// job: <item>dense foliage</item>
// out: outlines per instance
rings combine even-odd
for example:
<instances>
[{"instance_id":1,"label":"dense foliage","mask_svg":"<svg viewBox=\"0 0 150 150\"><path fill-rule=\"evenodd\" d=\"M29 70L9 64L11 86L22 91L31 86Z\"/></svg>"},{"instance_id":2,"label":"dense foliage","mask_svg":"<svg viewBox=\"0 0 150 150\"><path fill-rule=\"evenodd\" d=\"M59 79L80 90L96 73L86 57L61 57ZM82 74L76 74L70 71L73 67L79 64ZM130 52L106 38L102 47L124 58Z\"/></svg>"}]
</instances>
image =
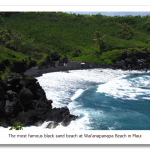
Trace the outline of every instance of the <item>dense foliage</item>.
<instances>
[{"instance_id":1,"label":"dense foliage","mask_svg":"<svg viewBox=\"0 0 150 150\"><path fill-rule=\"evenodd\" d=\"M12 57L13 50L17 54L13 54L14 55L20 55L19 58L29 56L35 60L39 63L46 56L48 52L53 52L54 48L60 55L66 54L68 58L74 60L79 61L83 61L99 63L105 64L112 64L116 63L123 53L125 51L131 53L130 49L134 49L143 52L143 48L147 48L147 50L150 50L150 32L150 16L116 16L112 17L108 16L104 16L100 14L94 15L81 15L58 12L1 12L0 15L0 46L1 55L0 60L5 58L14 59L10 57ZM98 47L93 45L97 42L93 40L95 37L94 33L98 32L101 34L100 38L102 38L99 43ZM6 46L7 50L4 48ZM99 46L101 51L99 51Z\"/></svg>"}]
</instances>

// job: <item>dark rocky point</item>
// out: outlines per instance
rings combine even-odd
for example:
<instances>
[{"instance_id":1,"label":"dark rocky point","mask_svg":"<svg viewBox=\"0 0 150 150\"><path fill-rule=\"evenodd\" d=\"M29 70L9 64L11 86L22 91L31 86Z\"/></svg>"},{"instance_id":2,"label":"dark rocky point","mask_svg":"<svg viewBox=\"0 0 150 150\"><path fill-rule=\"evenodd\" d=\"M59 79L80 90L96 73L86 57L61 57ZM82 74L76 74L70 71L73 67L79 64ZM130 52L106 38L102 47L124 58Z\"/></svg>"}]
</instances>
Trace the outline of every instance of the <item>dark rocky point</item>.
<instances>
[{"instance_id":1,"label":"dark rocky point","mask_svg":"<svg viewBox=\"0 0 150 150\"><path fill-rule=\"evenodd\" d=\"M145 53L140 52L133 54L135 55L130 55L128 56L126 52L126 50L120 58L116 65L113 66L113 69L131 70L144 70L142 69L146 70L150 68L150 52L145 49L142 51L145 51Z\"/></svg>"},{"instance_id":2,"label":"dark rocky point","mask_svg":"<svg viewBox=\"0 0 150 150\"><path fill-rule=\"evenodd\" d=\"M44 121L51 121L55 122L52 124L50 124L46 127L49 128L56 127L59 123L64 122L61 124L65 126L68 125L72 120L76 120L77 116L71 115L68 108L67 107L57 108L52 108L52 105L53 101L51 100L47 100L46 95L44 91L36 79L32 77L24 75L19 75L15 77L11 76L7 79L5 83L4 83L2 79L0 77L0 126L6 127L14 125L14 121L19 121L24 126L29 125L33 125L37 126L41 125Z\"/></svg>"}]
</instances>

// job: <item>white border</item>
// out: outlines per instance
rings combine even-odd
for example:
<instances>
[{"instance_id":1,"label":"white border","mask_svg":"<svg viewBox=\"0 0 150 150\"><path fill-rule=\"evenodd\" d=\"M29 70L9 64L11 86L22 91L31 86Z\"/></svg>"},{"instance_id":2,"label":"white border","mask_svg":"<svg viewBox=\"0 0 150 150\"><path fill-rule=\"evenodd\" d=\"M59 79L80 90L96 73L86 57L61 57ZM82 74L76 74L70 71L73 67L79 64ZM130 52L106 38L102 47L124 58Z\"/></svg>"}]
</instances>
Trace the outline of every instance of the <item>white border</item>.
<instances>
[{"instance_id":1,"label":"white border","mask_svg":"<svg viewBox=\"0 0 150 150\"><path fill-rule=\"evenodd\" d=\"M117 12L121 12L125 11L124 12L128 11L133 12L143 12L150 11L150 6L1 6L0 4L0 11L10 11L8 12L13 11L34 11L32 12L37 11L83 11L81 12L88 11L103 11L108 12L112 11Z\"/></svg>"},{"instance_id":2,"label":"white border","mask_svg":"<svg viewBox=\"0 0 150 150\"><path fill-rule=\"evenodd\" d=\"M112 131L108 130L100 130L74 131L68 131L68 132L49 130L41 130L29 132L30 131L6 131L5 129L5 132L0 133L0 144L150 144L150 131L148 130L129 130L131 131L125 130L119 130L121 131L116 130ZM123 12L123 11L142 12L150 11L150 6L139 6L145 4L143 0L142 2L136 1L136 5L137 6L110 6L110 5L116 5L116 4L113 0L110 4L109 2L109 6L97 6L98 5L90 6L95 2L88 2L88 0L85 7L85 3L84 1L84 3L80 1L80 5L84 5L84 6L69 6L70 3L67 3L68 6L60 6L61 5L65 5L67 4L61 1L60 0L59 6L54 6L58 4L58 1L56 4L56 1L51 3L53 6L49 6L43 5L43 0L41 4L41 2L37 1L35 6L35 1L33 4L30 0L30 5L22 6L24 3L21 2L21 7L19 2L18 4L17 2L17 7L15 1L10 1L8 4L8 1L3 1L0 7L0 11L90 11L103 11L108 12L112 11ZM141 135L143 136L140 138L115 138L111 139L107 138L96 138L98 139L92 138L85 138L81 139L77 138L63 138L58 139L54 138L55 139L45 138L40 139L34 138L14 138L14 139L9 137L9 134L17 135L21 135L30 134L35 135L40 134L38 135L49 134L60 135L67 134L71 135L78 134L78 135L83 134L91 134L108 135L113 134L113 135L117 134L121 135L126 134L126 135L130 134L134 134ZM100 1L101 5L106 5L107 1L104 2ZM134 5L135 1L130 1L130 5ZM74 5L76 3L71 2L71 5ZM121 5L122 5L122 1L121 0ZM119 2L118 5L120 4ZM44 6L39 6L42 5Z\"/></svg>"}]
</instances>

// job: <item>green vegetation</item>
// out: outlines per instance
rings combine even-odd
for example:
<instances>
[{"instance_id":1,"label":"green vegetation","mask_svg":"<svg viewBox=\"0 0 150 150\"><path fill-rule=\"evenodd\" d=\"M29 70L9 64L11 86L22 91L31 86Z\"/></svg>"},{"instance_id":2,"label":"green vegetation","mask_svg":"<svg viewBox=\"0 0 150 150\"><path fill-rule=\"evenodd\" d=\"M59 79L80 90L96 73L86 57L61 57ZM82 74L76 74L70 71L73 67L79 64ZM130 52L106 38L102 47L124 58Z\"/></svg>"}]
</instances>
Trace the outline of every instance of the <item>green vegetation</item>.
<instances>
[{"instance_id":1,"label":"green vegetation","mask_svg":"<svg viewBox=\"0 0 150 150\"><path fill-rule=\"evenodd\" d=\"M98 45L99 49L99 54L102 54L102 50L101 49L106 47L104 46L105 44L104 45L103 38L106 36L104 35L101 39L100 36L100 32L96 31L94 34L95 39L93 39L98 41L94 44L97 45Z\"/></svg>"},{"instance_id":2,"label":"green vegetation","mask_svg":"<svg viewBox=\"0 0 150 150\"><path fill-rule=\"evenodd\" d=\"M117 33L121 39L129 40L133 38L134 34L134 33L131 27L128 25L124 23L125 24L120 25L122 29L117 32Z\"/></svg>"},{"instance_id":3,"label":"green vegetation","mask_svg":"<svg viewBox=\"0 0 150 150\"><path fill-rule=\"evenodd\" d=\"M124 51L127 51L128 55L132 54L132 51L136 51L140 52L145 53L144 49L150 50L150 33L149 35L150 27L150 16L116 16L112 17L108 16L104 16L100 14L94 15L81 15L71 14L59 12L25 12L0 12L0 62L5 59L9 59L12 68L13 60L21 61L26 58L26 60L30 56L31 59L37 61L38 65L42 62L49 52L51 53L55 51L62 56L65 55L70 59L78 61L82 61L98 63L105 64L115 64L122 55ZM96 38L96 42L92 40ZM98 47L94 46L97 43Z\"/></svg>"},{"instance_id":4,"label":"green vegetation","mask_svg":"<svg viewBox=\"0 0 150 150\"><path fill-rule=\"evenodd\" d=\"M32 79L32 77L28 76L27 77L28 79Z\"/></svg>"},{"instance_id":5,"label":"green vegetation","mask_svg":"<svg viewBox=\"0 0 150 150\"><path fill-rule=\"evenodd\" d=\"M14 130L12 129L19 130L23 130L23 127L22 129L23 125L24 124L19 123L21 122L15 121L14 124L9 130Z\"/></svg>"}]
</instances>

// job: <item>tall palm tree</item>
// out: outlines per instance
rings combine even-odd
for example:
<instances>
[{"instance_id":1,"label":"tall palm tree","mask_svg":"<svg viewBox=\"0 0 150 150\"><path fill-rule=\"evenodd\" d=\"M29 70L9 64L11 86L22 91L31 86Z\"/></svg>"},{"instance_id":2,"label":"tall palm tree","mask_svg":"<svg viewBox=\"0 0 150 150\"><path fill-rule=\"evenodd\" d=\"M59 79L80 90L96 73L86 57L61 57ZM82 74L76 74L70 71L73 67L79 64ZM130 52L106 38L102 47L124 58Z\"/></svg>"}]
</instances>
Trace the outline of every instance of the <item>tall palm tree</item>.
<instances>
[{"instance_id":1,"label":"tall palm tree","mask_svg":"<svg viewBox=\"0 0 150 150\"><path fill-rule=\"evenodd\" d=\"M100 32L98 31L97 30L94 34L94 38L96 38L92 40L97 40L97 41L94 46L98 45L99 46L99 50L100 54L102 54L101 45L101 43L102 39L106 36L104 35L101 39L100 36Z\"/></svg>"}]
</instances>

